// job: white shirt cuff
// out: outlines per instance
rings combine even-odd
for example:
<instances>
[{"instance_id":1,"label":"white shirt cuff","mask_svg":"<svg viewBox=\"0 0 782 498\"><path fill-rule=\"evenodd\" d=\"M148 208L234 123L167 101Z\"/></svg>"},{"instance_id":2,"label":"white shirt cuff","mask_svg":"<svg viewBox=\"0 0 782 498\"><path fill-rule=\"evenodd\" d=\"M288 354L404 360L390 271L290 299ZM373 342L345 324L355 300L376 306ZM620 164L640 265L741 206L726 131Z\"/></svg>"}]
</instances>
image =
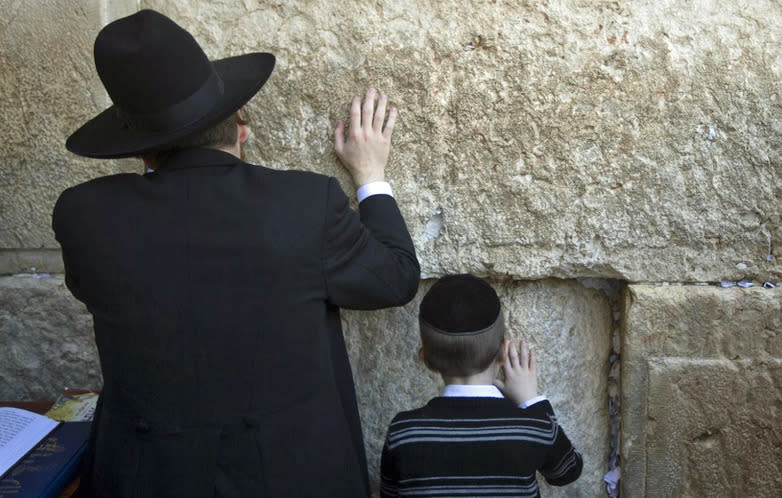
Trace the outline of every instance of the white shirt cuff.
<instances>
[{"instance_id":1,"label":"white shirt cuff","mask_svg":"<svg viewBox=\"0 0 782 498\"><path fill-rule=\"evenodd\" d=\"M365 184L358 188L357 193L357 199L359 203L368 197L375 195L388 195L393 197L393 193L390 184L384 181L376 181Z\"/></svg>"},{"instance_id":2,"label":"white shirt cuff","mask_svg":"<svg viewBox=\"0 0 782 498\"><path fill-rule=\"evenodd\" d=\"M528 400L527 400L519 405L520 408L525 409L539 402L547 400L547 397L544 395L539 395L537 396L532 398Z\"/></svg>"}]
</instances>

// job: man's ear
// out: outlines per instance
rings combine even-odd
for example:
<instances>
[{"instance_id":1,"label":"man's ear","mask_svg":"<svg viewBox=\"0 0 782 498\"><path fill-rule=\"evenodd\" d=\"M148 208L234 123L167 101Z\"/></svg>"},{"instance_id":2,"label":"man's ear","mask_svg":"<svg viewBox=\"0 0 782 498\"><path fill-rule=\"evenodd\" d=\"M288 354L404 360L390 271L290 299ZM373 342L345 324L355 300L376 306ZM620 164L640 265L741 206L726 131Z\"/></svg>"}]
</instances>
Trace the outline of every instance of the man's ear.
<instances>
[{"instance_id":1,"label":"man's ear","mask_svg":"<svg viewBox=\"0 0 782 498\"><path fill-rule=\"evenodd\" d=\"M250 133L249 127L245 124L237 123L237 130L238 140L240 144L244 144L248 138Z\"/></svg>"}]
</instances>

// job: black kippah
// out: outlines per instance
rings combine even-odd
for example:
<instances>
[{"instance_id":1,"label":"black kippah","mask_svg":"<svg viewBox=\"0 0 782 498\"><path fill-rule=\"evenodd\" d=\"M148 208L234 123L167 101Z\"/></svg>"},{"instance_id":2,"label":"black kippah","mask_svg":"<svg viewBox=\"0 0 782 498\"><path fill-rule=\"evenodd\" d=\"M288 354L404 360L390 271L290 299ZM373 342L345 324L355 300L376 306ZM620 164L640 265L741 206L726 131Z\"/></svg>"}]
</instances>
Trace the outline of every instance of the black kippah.
<instances>
[{"instance_id":1,"label":"black kippah","mask_svg":"<svg viewBox=\"0 0 782 498\"><path fill-rule=\"evenodd\" d=\"M500 314L500 301L494 289L483 280L472 275L467 274L445 276L434 284L425 295L420 305L419 312L419 318L422 322L447 334L467 334L481 332L495 323Z\"/></svg>"}]
</instances>

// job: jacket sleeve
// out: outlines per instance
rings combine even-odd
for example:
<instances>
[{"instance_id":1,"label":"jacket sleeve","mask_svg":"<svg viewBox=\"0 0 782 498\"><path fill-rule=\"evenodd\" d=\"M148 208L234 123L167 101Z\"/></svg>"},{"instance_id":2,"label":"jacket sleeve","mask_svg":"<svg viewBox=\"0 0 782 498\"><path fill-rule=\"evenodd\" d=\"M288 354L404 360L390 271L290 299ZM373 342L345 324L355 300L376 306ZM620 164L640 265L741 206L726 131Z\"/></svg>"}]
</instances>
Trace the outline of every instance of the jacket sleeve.
<instances>
[{"instance_id":1,"label":"jacket sleeve","mask_svg":"<svg viewBox=\"0 0 782 498\"><path fill-rule=\"evenodd\" d=\"M558 424L552 408L548 401L539 404L545 406L554 429L555 436L553 444L547 453L545 461L540 471L548 483L555 486L562 486L570 483L576 480L581 475L583 463L581 454L577 452L563 430Z\"/></svg>"},{"instance_id":2,"label":"jacket sleeve","mask_svg":"<svg viewBox=\"0 0 782 498\"><path fill-rule=\"evenodd\" d=\"M386 195L372 195L359 204L360 215L350 207L348 200L335 178L329 178L324 228L322 258L324 275L329 301L336 306L353 309L375 309L402 305L413 299L418 287L420 269L413 244L403 218L393 197Z\"/></svg>"},{"instance_id":3,"label":"jacket sleeve","mask_svg":"<svg viewBox=\"0 0 782 498\"><path fill-rule=\"evenodd\" d=\"M76 299L84 302L84 297L81 289L78 269L74 259L71 254L73 250L67 241L69 229L68 226L69 220L74 217L68 202L70 189L63 192L58 199L55 205L52 216L52 227L56 240L60 243L65 272L65 281L66 285Z\"/></svg>"}]
</instances>

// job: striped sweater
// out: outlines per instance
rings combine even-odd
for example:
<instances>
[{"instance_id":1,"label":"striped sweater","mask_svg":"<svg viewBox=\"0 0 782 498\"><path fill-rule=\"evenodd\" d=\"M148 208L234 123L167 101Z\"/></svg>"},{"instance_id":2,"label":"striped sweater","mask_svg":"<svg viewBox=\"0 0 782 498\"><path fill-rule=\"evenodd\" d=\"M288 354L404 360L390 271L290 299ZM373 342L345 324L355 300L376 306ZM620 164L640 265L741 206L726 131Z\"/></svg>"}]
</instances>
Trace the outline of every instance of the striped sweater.
<instances>
[{"instance_id":1,"label":"striped sweater","mask_svg":"<svg viewBox=\"0 0 782 498\"><path fill-rule=\"evenodd\" d=\"M381 459L381 497L410 496L433 497L540 497L535 472L539 470L549 484L564 485L578 479L582 468L582 459L558 424L550 403L546 399L523 410L503 398L459 397L436 397L422 408L397 414L390 424Z\"/></svg>"}]
</instances>

